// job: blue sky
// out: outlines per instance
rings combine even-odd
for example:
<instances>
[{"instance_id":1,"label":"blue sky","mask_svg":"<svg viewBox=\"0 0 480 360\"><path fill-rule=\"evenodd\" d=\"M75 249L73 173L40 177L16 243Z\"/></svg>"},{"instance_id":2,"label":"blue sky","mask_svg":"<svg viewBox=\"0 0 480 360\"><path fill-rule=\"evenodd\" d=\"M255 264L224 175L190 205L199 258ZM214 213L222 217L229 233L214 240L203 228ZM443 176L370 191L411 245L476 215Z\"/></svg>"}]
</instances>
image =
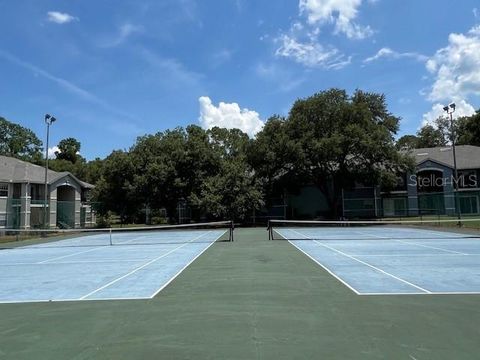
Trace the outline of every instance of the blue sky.
<instances>
[{"instance_id":1,"label":"blue sky","mask_svg":"<svg viewBox=\"0 0 480 360\"><path fill-rule=\"evenodd\" d=\"M402 118L400 134L413 133L423 124L442 114L441 106L455 100L458 106L456 115L470 114L480 107L480 7L479 1L387 0L168 0L163 1L117 0L96 1L86 0L51 1L0 0L0 20L3 29L0 33L0 115L32 129L43 139L45 135L44 114L51 113L58 118L51 131L51 143L56 144L63 138L75 136L82 144L81 154L88 159L107 156L113 149L129 149L137 136L193 123L207 127L216 125L241 128L253 136L267 118L274 114L286 115L294 100L331 87L339 87L351 92L357 89L385 93L390 111Z\"/></svg>"}]
</instances>

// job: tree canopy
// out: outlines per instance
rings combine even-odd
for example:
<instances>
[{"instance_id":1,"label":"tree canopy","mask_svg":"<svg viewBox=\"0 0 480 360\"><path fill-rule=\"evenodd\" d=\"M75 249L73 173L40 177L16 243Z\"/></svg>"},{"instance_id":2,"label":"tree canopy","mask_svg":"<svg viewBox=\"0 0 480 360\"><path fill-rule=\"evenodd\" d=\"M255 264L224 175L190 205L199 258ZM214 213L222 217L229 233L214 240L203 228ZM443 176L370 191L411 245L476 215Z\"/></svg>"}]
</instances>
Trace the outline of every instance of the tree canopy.
<instances>
[{"instance_id":1,"label":"tree canopy","mask_svg":"<svg viewBox=\"0 0 480 360\"><path fill-rule=\"evenodd\" d=\"M356 182L375 184L395 182L395 174L411 166L410 160L395 149L394 136L398 129L399 119L391 114L387 109L384 96L380 94L369 93L358 90L350 97L344 90L330 89L296 101L286 119L276 117L269 120L264 129L257 137L255 148L257 152L256 159L261 162L262 157L270 160L261 167L259 174L265 177L264 181L268 183L273 179L294 179L297 186L312 184L316 185L326 197L334 216L338 214L342 189L353 187Z\"/></svg>"},{"instance_id":2,"label":"tree canopy","mask_svg":"<svg viewBox=\"0 0 480 360\"><path fill-rule=\"evenodd\" d=\"M184 128L178 128L140 137L129 151L112 153L105 161L95 191L96 199L106 205L103 210L112 210L124 216L126 220L135 217L135 212L129 213L130 209L166 209L171 221L175 222L177 215L176 209L179 203L186 202L192 210L192 218L196 220L229 218L244 220L254 208L259 208L263 203L262 189L253 175L253 168L247 163L247 150L250 140L246 134L237 129L232 130L216 128L206 130L194 125Z\"/></svg>"},{"instance_id":3,"label":"tree canopy","mask_svg":"<svg viewBox=\"0 0 480 360\"><path fill-rule=\"evenodd\" d=\"M457 120L456 132L457 132L456 140L459 145L469 145L480 146L480 109L475 114L469 117L462 117Z\"/></svg>"},{"instance_id":4,"label":"tree canopy","mask_svg":"<svg viewBox=\"0 0 480 360\"><path fill-rule=\"evenodd\" d=\"M81 145L79 141L74 138L70 137L60 141L58 145L58 151L55 151L55 155L57 159L61 160L65 160L75 164L80 157L79 152L80 154Z\"/></svg>"},{"instance_id":5,"label":"tree canopy","mask_svg":"<svg viewBox=\"0 0 480 360\"><path fill-rule=\"evenodd\" d=\"M267 120L264 127L253 139L238 129L213 128L207 130L195 125L180 127L142 136L128 149L114 151L104 159L86 160L80 155L81 143L71 136L60 141L56 158L50 161L50 167L57 171L68 171L83 180L96 185L92 199L99 204L96 208L103 216L113 211L123 222L148 220L147 213L166 213L172 223L177 221L177 207L183 203L191 209L191 220L233 219L243 221L248 219L253 211L272 204L273 200L287 193L296 194L305 186L315 186L322 192L329 205L333 217L338 216L341 205L341 193L360 184L389 188L394 185L400 175L413 168L413 159L404 151L398 150L448 145L452 140L452 129L456 135L455 142L480 146L480 112L468 117L457 118L452 125L449 119L442 117L418 130L416 134L404 135L395 142L400 120L387 109L385 95L357 90L352 94L340 89L329 89L295 101L287 116L274 115ZM12 156L42 164L41 142L31 130L0 118L0 154Z\"/></svg>"},{"instance_id":6,"label":"tree canopy","mask_svg":"<svg viewBox=\"0 0 480 360\"><path fill-rule=\"evenodd\" d=\"M37 137L33 131L18 124L13 123L0 116L0 155L15 157L24 160L36 163L42 162L42 141Z\"/></svg>"},{"instance_id":7,"label":"tree canopy","mask_svg":"<svg viewBox=\"0 0 480 360\"><path fill-rule=\"evenodd\" d=\"M426 124L419 129L415 135L405 135L398 139L397 144L397 149L408 148L412 149L432 147L445 146L452 142L452 134L455 133L455 140L457 145L471 145L480 146L480 110L471 116L466 116L455 119L452 124L450 119L442 116L438 118L431 124Z\"/></svg>"}]
</instances>

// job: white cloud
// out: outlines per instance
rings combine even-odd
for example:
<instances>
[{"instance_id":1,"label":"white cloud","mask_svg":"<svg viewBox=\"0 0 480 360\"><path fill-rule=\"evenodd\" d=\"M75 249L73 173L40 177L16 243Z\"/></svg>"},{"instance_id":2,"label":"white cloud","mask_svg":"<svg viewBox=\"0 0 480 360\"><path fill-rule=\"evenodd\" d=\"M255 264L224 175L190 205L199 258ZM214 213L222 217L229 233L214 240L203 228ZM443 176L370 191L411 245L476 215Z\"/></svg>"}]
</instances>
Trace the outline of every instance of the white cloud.
<instances>
[{"instance_id":1,"label":"white cloud","mask_svg":"<svg viewBox=\"0 0 480 360\"><path fill-rule=\"evenodd\" d=\"M478 8L474 8L473 11L474 18L476 19L480 18L480 10Z\"/></svg>"},{"instance_id":2,"label":"white cloud","mask_svg":"<svg viewBox=\"0 0 480 360\"><path fill-rule=\"evenodd\" d=\"M319 42L319 37L322 31L322 27L329 24L333 25L335 34L341 33L352 39L363 39L373 34L372 29L368 26L363 26L356 24L353 20L358 16L358 9L361 5L363 0L299 0L299 6L300 18L292 21L289 30L281 34L273 40L281 45L275 51L276 57L283 57L292 59L296 62L310 68L339 69L343 68L351 63L351 57L344 54L334 46L329 45L325 45Z\"/></svg>"},{"instance_id":3,"label":"white cloud","mask_svg":"<svg viewBox=\"0 0 480 360\"><path fill-rule=\"evenodd\" d=\"M337 49L332 47L328 48L324 48L321 44L313 41L303 42L298 41L295 37L284 34L278 40L282 45L276 50L275 55L292 59L297 62L308 67L316 67L328 69L340 69L351 63L351 57L347 58Z\"/></svg>"},{"instance_id":4,"label":"white cloud","mask_svg":"<svg viewBox=\"0 0 480 360\"><path fill-rule=\"evenodd\" d=\"M55 11L49 11L47 14L47 18L49 22L53 22L59 24L63 24L78 20L78 18L66 13L63 13Z\"/></svg>"},{"instance_id":5,"label":"white cloud","mask_svg":"<svg viewBox=\"0 0 480 360\"><path fill-rule=\"evenodd\" d=\"M217 108L213 103L210 98L206 96L199 97L200 111L199 121L202 127L208 129L216 126L230 129L237 128L248 134L249 136L253 136L263 128L264 124L257 112L245 108L241 109L237 103L228 103L220 102Z\"/></svg>"},{"instance_id":6,"label":"white cloud","mask_svg":"<svg viewBox=\"0 0 480 360\"><path fill-rule=\"evenodd\" d=\"M49 159L53 159L56 158L55 152L60 152L60 148L59 150L58 146L52 146L54 147L49 147L48 150L48 157Z\"/></svg>"},{"instance_id":7,"label":"white cloud","mask_svg":"<svg viewBox=\"0 0 480 360\"><path fill-rule=\"evenodd\" d=\"M387 47L383 47L373 56L369 57L364 60L364 64L378 60L382 58L388 58L397 60L398 59L406 58L410 58L420 62L426 62L428 59L428 57L419 53L411 52L400 53L391 49Z\"/></svg>"},{"instance_id":8,"label":"white cloud","mask_svg":"<svg viewBox=\"0 0 480 360\"><path fill-rule=\"evenodd\" d=\"M56 152L60 153L61 152L58 146L48 147L48 158L51 159L55 159L56 157ZM76 153L77 155L81 155L81 154L78 150Z\"/></svg>"},{"instance_id":9,"label":"white cloud","mask_svg":"<svg viewBox=\"0 0 480 360\"><path fill-rule=\"evenodd\" d=\"M334 25L335 33L342 33L351 39L363 39L372 35L374 31L368 26L363 26L356 24L353 20L358 16L358 9L362 4L362 0L300 0L299 5L300 13L307 15L307 20L310 25L322 25L330 23Z\"/></svg>"},{"instance_id":10,"label":"white cloud","mask_svg":"<svg viewBox=\"0 0 480 360\"><path fill-rule=\"evenodd\" d=\"M449 35L449 44L445 47L437 51L434 56L429 59L426 64L427 70L435 76L435 80L427 99L433 101L456 101L472 95L480 95L480 26L476 26L465 34L457 34L453 33Z\"/></svg>"},{"instance_id":11,"label":"white cloud","mask_svg":"<svg viewBox=\"0 0 480 360\"><path fill-rule=\"evenodd\" d=\"M430 125L434 124L434 121L440 117L447 115L443 109L446 104L435 103L430 111L424 114L423 117L422 125L430 124ZM473 106L464 100L456 101L456 108L454 114L454 118L473 115L476 112Z\"/></svg>"}]
</instances>

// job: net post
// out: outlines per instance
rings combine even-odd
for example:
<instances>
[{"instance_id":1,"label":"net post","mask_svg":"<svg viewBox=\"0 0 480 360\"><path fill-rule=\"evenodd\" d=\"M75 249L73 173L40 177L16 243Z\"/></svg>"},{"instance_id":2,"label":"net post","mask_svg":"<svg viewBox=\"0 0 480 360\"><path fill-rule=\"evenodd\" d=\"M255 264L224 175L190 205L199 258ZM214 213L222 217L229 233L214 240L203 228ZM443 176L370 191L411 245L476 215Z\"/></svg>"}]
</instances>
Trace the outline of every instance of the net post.
<instances>
[{"instance_id":1,"label":"net post","mask_svg":"<svg viewBox=\"0 0 480 360\"><path fill-rule=\"evenodd\" d=\"M110 228L109 231L109 245L111 246L113 245L112 238L112 228Z\"/></svg>"},{"instance_id":2,"label":"net post","mask_svg":"<svg viewBox=\"0 0 480 360\"><path fill-rule=\"evenodd\" d=\"M271 225L271 221L269 218L267 228L269 238L267 239L272 240L273 240L272 231Z\"/></svg>"},{"instance_id":3,"label":"net post","mask_svg":"<svg viewBox=\"0 0 480 360\"><path fill-rule=\"evenodd\" d=\"M232 219L230 222L229 237L229 241L232 242L234 241L233 233L234 229L234 223Z\"/></svg>"}]
</instances>

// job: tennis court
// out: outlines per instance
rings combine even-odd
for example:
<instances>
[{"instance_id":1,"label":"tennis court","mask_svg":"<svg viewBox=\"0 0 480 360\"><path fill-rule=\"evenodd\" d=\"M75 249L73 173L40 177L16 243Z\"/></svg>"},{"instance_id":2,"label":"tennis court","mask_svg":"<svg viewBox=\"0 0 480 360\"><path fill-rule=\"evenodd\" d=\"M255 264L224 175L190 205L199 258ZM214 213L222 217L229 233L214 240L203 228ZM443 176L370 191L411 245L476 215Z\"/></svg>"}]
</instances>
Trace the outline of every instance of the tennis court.
<instances>
[{"instance_id":1,"label":"tennis court","mask_svg":"<svg viewBox=\"0 0 480 360\"><path fill-rule=\"evenodd\" d=\"M170 227L132 229L82 231L57 233L55 238L44 236L32 241L30 245L0 250L0 302L76 301L82 300L131 299L149 299L157 294L191 263L216 241L222 238L229 230L216 227L225 224L219 223L203 228L182 228L170 229Z\"/></svg>"},{"instance_id":2,"label":"tennis court","mask_svg":"<svg viewBox=\"0 0 480 360\"><path fill-rule=\"evenodd\" d=\"M480 294L480 238L473 232L466 233L448 229L419 228L419 224L409 223L404 226L400 224L351 224L336 226L340 224L319 223L322 227L315 226L315 222L307 223L285 221L283 227L272 230L281 238L287 239L291 244L322 267L355 293L361 295L441 294Z\"/></svg>"},{"instance_id":3,"label":"tennis court","mask_svg":"<svg viewBox=\"0 0 480 360\"><path fill-rule=\"evenodd\" d=\"M473 359L479 351L479 295L417 296L358 296L286 241L268 241L265 228L240 228L235 230L235 242L217 241L212 245L154 298L145 300L36 302L4 304L0 307L0 349L4 357L18 359L135 359L139 358L192 359L386 359ZM155 245L129 246L130 251L142 251ZM78 252L89 248L75 247ZM31 286L27 280L22 286Z\"/></svg>"}]
</instances>

